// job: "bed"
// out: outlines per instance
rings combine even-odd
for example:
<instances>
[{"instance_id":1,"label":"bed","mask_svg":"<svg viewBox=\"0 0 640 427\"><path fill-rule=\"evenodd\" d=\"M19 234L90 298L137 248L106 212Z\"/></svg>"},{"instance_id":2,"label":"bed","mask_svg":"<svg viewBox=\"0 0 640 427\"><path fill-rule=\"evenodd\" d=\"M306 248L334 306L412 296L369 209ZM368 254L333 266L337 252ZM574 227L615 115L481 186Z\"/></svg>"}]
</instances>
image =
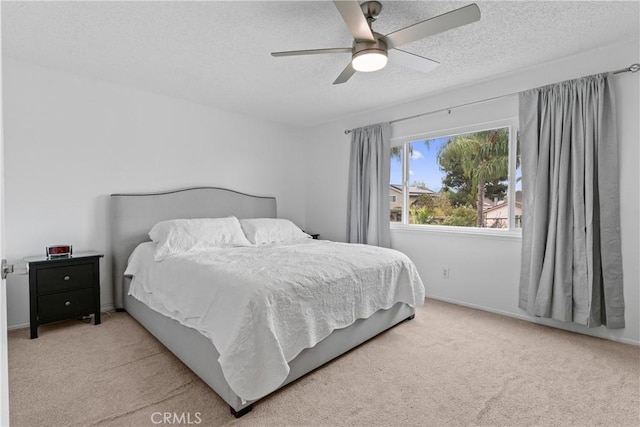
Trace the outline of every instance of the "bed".
<instances>
[{"instance_id":1,"label":"bed","mask_svg":"<svg viewBox=\"0 0 640 427\"><path fill-rule=\"evenodd\" d=\"M286 377L264 395L260 394L250 399L241 398L234 390L227 379L220 362L221 354L208 336L195 329L148 306L129 294L132 277L124 275L130 255L142 243L149 241L148 231L158 222L173 219L238 217L243 219L252 218L276 218L276 200L272 197L253 196L222 188L198 187L158 193L136 194L112 194L110 203L111 239L114 284L114 301L116 308L127 312L160 341L219 395L229 405L232 414L238 417L251 411L255 402L366 341L400 322L414 317L414 309L410 303L398 302L389 307L377 310L365 318L359 318L348 326L334 330L327 336L309 348L304 349L288 362ZM311 244L294 249L301 252Z\"/></svg>"}]
</instances>

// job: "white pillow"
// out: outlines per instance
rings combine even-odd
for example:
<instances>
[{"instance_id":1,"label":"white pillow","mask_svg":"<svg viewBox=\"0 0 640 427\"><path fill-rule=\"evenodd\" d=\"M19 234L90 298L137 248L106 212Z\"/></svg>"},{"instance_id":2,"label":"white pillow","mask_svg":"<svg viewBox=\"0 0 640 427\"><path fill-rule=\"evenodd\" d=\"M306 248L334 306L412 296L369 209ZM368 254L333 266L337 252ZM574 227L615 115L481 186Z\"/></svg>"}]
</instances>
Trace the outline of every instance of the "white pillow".
<instances>
[{"instance_id":1,"label":"white pillow","mask_svg":"<svg viewBox=\"0 0 640 427\"><path fill-rule=\"evenodd\" d=\"M250 242L257 245L263 244L287 242L303 239L308 239L312 237L305 233L291 221L285 219L265 218L259 218L257 219L241 219L240 221L243 231Z\"/></svg>"},{"instance_id":2,"label":"white pillow","mask_svg":"<svg viewBox=\"0 0 640 427\"><path fill-rule=\"evenodd\" d=\"M174 255L196 250L221 247L252 246L244 234L237 218L232 216L225 218L174 219L160 222L154 225L148 234L151 240L156 243L156 251L154 259L158 261Z\"/></svg>"}]
</instances>

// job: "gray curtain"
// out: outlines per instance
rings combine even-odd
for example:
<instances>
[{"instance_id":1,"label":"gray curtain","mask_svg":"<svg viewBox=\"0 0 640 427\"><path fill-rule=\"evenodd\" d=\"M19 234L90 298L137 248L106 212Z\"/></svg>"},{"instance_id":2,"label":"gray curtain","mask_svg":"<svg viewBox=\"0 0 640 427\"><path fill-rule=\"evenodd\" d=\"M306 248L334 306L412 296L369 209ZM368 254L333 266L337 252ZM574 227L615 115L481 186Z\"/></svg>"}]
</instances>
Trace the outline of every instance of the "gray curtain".
<instances>
[{"instance_id":1,"label":"gray curtain","mask_svg":"<svg viewBox=\"0 0 640 427\"><path fill-rule=\"evenodd\" d=\"M520 93L520 117L523 205L522 267L521 272L519 306L534 316L545 317L595 327L603 324L610 328L625 328L619 210L619 176L614 93L609 75L599 74Z\"/></svg>"},{"instance_id":2,"label":"gray curtain","mask_svg":"<svg viewBox=\"0 0 640 427\"><path fill-rule=\"evenodd\" d=\"M349 242L354 243L362 243L386 247L390 246L389 176L390 172L390 123L383 123L353 130L351 140L348 197L348 222L347 227Z\"/></svg>"}]
</instances>

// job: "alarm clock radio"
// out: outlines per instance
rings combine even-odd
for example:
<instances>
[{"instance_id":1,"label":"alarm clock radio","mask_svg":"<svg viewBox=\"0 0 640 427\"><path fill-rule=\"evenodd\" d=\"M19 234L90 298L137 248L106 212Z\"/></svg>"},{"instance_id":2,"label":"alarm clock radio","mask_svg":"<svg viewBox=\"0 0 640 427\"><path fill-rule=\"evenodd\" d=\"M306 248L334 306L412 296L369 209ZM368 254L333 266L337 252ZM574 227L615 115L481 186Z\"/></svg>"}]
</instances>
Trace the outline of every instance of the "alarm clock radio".
<instances>
[{"instance_id":1,"label":"alarm clock radio","mask_svg":"<svg viewBox=\"0 0 640 427\"><path fill-rule=\"evenodd\" d=\"M53 258L70 257L72 254L72 245L52 245L46 247L46 254L47 258Z\"/></svg>"}]
</instances>

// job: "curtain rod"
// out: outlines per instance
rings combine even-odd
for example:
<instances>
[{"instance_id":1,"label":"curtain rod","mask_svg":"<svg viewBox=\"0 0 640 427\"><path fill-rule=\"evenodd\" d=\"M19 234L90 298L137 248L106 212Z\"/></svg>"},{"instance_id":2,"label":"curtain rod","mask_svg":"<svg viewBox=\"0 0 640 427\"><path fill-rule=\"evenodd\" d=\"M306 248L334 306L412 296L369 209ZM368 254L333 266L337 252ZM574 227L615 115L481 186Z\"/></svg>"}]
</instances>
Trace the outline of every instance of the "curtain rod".
<instances>
[{"instance_id":1,"label":"curtain rod","mask_svg":"<svg viewBox=\"0 0 640 427\"><path fill-rule=\"evenodd\" d=\"M389 121L391 124L404 121L409 120L428 115L446 111L450 111L454 109L466 106L478 104L492 101L510 96L516 95L521 92L514 92L482 100L470 102L449 107L431 111L417 114ZM630 72L634 73L640 71L640 63L635 63L628 67L611 72L611 73L615 75L623 73ZM343 131L345 134L349 134L354 130L352 129Z\"/></svg>"}]
</instances>

